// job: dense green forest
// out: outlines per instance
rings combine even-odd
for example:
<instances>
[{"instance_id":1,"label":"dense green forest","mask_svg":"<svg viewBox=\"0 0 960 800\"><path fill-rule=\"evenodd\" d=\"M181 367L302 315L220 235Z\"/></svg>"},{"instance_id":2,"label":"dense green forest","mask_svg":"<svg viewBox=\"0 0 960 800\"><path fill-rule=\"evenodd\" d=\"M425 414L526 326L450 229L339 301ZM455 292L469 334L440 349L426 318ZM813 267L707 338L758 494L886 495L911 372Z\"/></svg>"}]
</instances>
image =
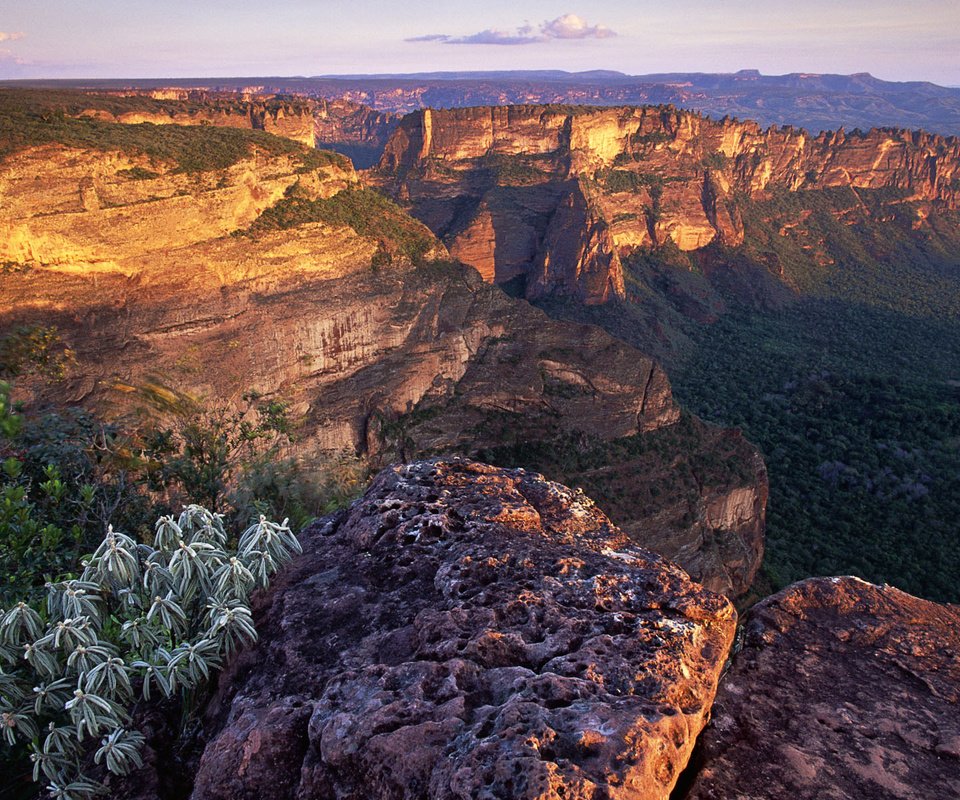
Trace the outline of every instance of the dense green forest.
<instances>
[{"instance_id":1,"label":"dense green forest","mask_svg":"<svg viewBox=\"0 0 960 800\"><path fill-rule=\"evenodd\" d=\"M840 301L809 299L775 312L737 311L702 329L696 354L673 375L675 392L682 403L709 421L738 426L763 452L770 476L766 566L779 585L811 575L852 573L873 581L888 582L913 593L949 602L960 600L960 529L960 321L912 318Z\"/></svg>"},{"instance_id":2,"label":"dense green forest","mask_svg":"<svg viewBox=\"0 0 960 800\"><path fill-rule=\"evenodd\" d=\"M694 345L674 360L669 371L679 400L707 420L740 427L765 455L771 481L766 564L773 580L781 584L811 575L851 573L938 600L960 601L960 404L960 253L957 214L940 210L918 229L917 220L930 212L889 192L845 191L780 193L761 203L745 204L746 245L717 255L710 281L726 311L713 324L686 325L684 332ZM747 297L742 286L761 287L775 269L794 291L777 296L762 289ZM785 236L779 225L807 209L804 224ZM686 267L696 274L703 265L693 262Z\"/></svg>"},{"instance_id":3,"label":"dense green forest","mask_svg":"<svg viewBox=\"0 0 960 800\"><path fill-rule=\"evenodd\" d=\"M765 569L775 587L812 575L851 573L938 600L960 601L960 355L960 215L903 199L903 192L846 189L773 193L763 202L740 198L746 234L742 247L711 246L685 254L670 242L655 250L641 250L624 260L628 301L590 308L554 299L538 303L551 315L599 325L663 361L679 402L708 422L737 427L762 451L771 478Z\"/></svg>"}]
</instances>

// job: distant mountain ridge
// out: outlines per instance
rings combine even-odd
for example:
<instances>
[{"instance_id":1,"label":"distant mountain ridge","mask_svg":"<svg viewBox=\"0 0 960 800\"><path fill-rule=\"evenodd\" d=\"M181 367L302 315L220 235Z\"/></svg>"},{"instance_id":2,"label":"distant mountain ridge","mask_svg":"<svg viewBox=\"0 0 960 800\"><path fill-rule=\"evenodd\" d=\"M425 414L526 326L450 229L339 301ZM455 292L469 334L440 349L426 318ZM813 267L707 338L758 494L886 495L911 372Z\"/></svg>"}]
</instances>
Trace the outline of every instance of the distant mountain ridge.
<instances>
[{"instance_id":1,"label":"distant mountain ridge","mask_svg":"<svg viewBox=\"0 0 960 800\"><path fill-rule=\"evenodd\" d=\"M382 112L408 112L421 109L492 105L558 103L600 105L671 104L719 118L727 116L753 120L764 126L789 124L803 127L814 133L824 130L882 127L920 128L945 135L960 134L960 89L921 81L905 82L884 81L865 72L848 75L808 73L765 75L754 69L730 73L661 73L635 76L607 70L572 73L552 70L529 71L437 72L410 74L339 75L304 77L267 77L68 81L20 81L5 85L106 90L182 87L220 91L251 91L299 95L328 100L342 99L362 103Z\"/></svg>"}]
</instances>

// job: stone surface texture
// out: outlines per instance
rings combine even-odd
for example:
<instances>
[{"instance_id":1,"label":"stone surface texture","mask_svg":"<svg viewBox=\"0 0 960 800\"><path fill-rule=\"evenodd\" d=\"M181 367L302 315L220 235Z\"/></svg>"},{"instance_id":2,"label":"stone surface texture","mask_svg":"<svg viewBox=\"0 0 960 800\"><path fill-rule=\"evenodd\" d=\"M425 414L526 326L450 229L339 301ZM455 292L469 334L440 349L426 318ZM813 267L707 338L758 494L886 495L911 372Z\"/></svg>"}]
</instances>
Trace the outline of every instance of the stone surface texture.
<instances>
[{"instance_id":1,"label":"stone surface texture","mask_svg":"<svg viewBox=\"0 0 960 800\"><path fill-rule=\"evenodd\" d=\"M691 582L683 572L630 542L586 497L532 474L457 459L420 462L385 470L351 510L310 529L302 536L305 554L281 575L258 613L259 643L230 666L207 713L210 736L196 776L193 800L224 798L516 798L667 798L703 727L735 629L736 614L729 602Z\"/></svg>"},{"instance_id":2,"label":"stone surface texture","mask_svg":"<svg viewBox=\"0 0 960 800\"><path fill-rule=\"evenodd\" d=\"M741 800L874 798L888 800L960 797L960 608L919 599L888 586L878 586L847 577L806 579L765 600L749 611L744 643L718 693L711 724L703 734L702 765L687 800Z\"/></svg>"}]
</instances>

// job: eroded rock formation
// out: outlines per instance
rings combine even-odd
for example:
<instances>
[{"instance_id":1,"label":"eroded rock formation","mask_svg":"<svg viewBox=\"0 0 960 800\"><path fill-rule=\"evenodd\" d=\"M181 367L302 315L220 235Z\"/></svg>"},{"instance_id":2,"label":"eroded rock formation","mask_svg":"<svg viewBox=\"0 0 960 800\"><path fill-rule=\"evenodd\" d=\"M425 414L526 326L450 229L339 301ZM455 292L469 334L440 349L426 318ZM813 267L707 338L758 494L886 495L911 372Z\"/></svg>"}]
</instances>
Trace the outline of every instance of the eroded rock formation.
<instances>
[{"instance_id":1,"label":"eroded rock formation","mask_svg":"<svg viewBox=\"0 0 960 800\"><path fill-rule=\"evenodd\" d=\"M634 545L584 497L532 474L456 460L417 463L384 471L351 511L310 529L303 536L305 555L283 573L257 617L261 640L222 676L220 694L206 712L214 731L200 761L192 798L480 798L667 798L706 718L734 630L736 614L728 602L690 582L684 573Z\"/></svg>"},{"instance_id":2,"label":"eroded rock formation","mask_svg":"<svg viewBox=\"0 0 960 800\"><path fill-rule=\"evenodd\" d=\"M751 608L742 649L720 687L710 727L703 733L703 762L688 798L702 800L850 797L888 798L953 797L960 793L960 608L918 599L888 586L875 586L854 578L814 578L796 584Z\"/></svg>"},{"instance_id":3,"label":"eroded rock formation","mask_svg":"<svg viewBox=\"0 0 960 800\"><path fill-rule=\"evenodd\" d=\"M199 90L138 92L128 91L119 95L136 97L139 93L156 101L141 108L121 109L99 108L95 99L91 100L92 108L81 111L79 115L122 124L203 125L261 130L298 141L309 147L317 146L313 114L316 104L307 100L246 93L239 94L211 92Z\"/></svg>"},{"instance_id":4,"label":"eroded rock formation","mask_svg":"<svg viewBox=\"0 0 960 800\"><path fill-rule=\"evenodd\" d=\"M372 177L405 203L467 263L473 264L490 280L503 283L525 275L528 297L539 297L549 290L596 304L624 294L620 256L635 249L673 243L682 251L699 250L714 242L736 247L745 241L741 202L766 199L775 193L844 188L887 191L887 204L920 203L917 219L921 227L931 209L956 209L960 203L960 139L892 129L812 134L790 128L761 129L755 122L715 121L670 107L604 108L557 106L515 106L421 111L406 116L395 131Z\"/></svg>"},{"instance_id":5,"label":"eroded rock formation","mask_svg":"<svg viewBox=\"0 0 960 800\"><path fill-rule=\"evenodd\" d=\"M212 404L229 403L249 391L285 401L298 427L298 447L305 452L352 450L382 463L426 453L471 453L505 443L580 437L599 443L676 428L680 416L664 373L654 360L593 327L555 321L481 281L473 270L450 264L414 266L400 257L374 270L384 219L368 219L363 236L348 225L312 222L239 236L276 203L331 198L359 183L346 160L304 152L270 155L255 148L231 168L188 174L139 154L48 146L21 151L0 163L0 200L8 214L0 224L0 261L7 265L0 288L0 325L55 325L76 356L65 383L39 386L35 399L75 402L116 413L128 409L131 388L148 382L176 388ZM617 502L615 519L641 543L647 537L711 587L735 595L746 590L761 560L766 478L762 466L733 469L756 454L739 435L733 448L715 430L704 428L670 450L639 462L607 454L598 461L615 473L630 502ZM693 464L689 486L673 481L669 492L647 492L669 463L701 457L727 466L706 476ZM753 514L743 520L709 513L712 506L745 491L754 493ZM580 482L577 473L558 463L550 476ZM585 291L603 291L595 273L581 274ZM431 238L427 230L398 211L402 222ZM596 495L605 507L615 496L598 488Z\"/></svg>"}]
</instances>

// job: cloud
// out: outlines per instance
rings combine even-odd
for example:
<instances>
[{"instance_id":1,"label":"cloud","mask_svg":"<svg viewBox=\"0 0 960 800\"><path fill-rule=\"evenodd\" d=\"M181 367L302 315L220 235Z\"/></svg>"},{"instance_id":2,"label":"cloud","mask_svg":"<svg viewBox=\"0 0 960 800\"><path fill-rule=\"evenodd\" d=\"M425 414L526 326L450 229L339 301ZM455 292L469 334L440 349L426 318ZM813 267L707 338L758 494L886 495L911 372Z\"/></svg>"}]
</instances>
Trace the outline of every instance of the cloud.
<instances>
[{"instance_id":1,"label":"cloud","mask_svg":"<svg viewBox=\"0 0 960 800\"><path fill-rule=\"evenodd\" d=\"M507 31L490 28L470 35L456 36L445 34L430 34L409 38L404 41L410 42L436 42L448 44L497 45L522 45L548 42L552 40L602 39L617 36L614 31L603 25L589 25L587 21L575 14L566 14L555 19L543 22L537 30L527 22L513 31Z\"/></svg>"},{"instance_id":2,"label":"cloud","mask_svg":"<svg viewBox=\"0 0 960 800\"><path fill-rule=\"evenodd\" d=\"M25 33L21 32L6 32L0 31L0 42L7 41L14 41L19 40L25 38Z\"/></svg>"},{"instance_id":3,"label":"cloud","mask_svg":"<svg viewBox=\"0 0 960 800\"><path fill-rule=\"evenodd\" d=\"M610 38L617 35L614 31L603 25L590 26L584 19L575 14L566 14L551 21L545 22L541 25L541 30L546 37L556 39Z\"/></svg>"}]
</instances>

